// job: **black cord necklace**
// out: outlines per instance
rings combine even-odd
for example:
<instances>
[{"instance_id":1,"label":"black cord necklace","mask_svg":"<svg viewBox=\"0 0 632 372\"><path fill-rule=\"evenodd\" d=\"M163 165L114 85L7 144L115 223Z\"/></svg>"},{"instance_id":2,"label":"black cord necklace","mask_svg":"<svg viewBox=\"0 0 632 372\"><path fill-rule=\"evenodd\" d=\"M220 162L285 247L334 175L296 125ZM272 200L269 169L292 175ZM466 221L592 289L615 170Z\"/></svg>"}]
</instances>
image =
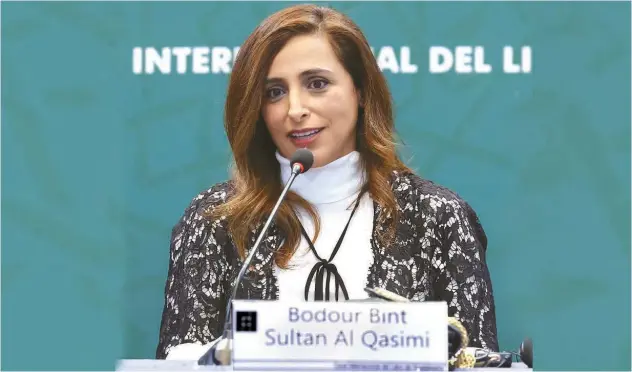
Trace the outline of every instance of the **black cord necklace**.
<instances>
[{"instance_id":1,"label":"black cord necklace","mask_svg":"<svg viewBox=\"0 0 632 372\"><path fill-rule=\"evenodd\" d=\"M305 288L305 299L307 302L309 295L309 291L312 280L316 279L315 286L315 292L314 301L330 301L330 280L332 275L334 277L335 295L335 300L338 301L339 297L339 290L341 290L345 300L349 299L348 293L343 281L336 267L332 262L339 249L344 238L351 220L360 202L360 198L358 198L352 211L348 221L329 259L325 260L319 256L311 240L301 224L301 230L303 236L309 244L310 249L319 261L317 262L309 273ZM326 281L324 278L326 272Z\"/></svg>"}]
</instances>

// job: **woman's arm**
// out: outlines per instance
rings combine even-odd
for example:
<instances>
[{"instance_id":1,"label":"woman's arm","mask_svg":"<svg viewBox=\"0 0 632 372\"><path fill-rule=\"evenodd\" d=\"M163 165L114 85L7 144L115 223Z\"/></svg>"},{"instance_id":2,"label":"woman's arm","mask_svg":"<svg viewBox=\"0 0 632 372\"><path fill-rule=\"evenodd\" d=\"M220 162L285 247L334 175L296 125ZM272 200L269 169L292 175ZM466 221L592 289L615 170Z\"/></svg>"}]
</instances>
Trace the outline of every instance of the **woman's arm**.
<instances>
[{"instance_id":1,"label":"woman's arm","mask_svg":"<svg viewBox=\"0 0 632 372\"><path fill-rule=\"evenodd\" d=\"M205 210L217 203L223 202L226 193L220 187L216 187L197 196L188 207L179 221L172 230L168 276L165 287L165 299L156 354L156 359L165 359L174 346L192 343L202 345L206 345L221 335L224 319L225 305L224 280L229 269L226 257L228 243L220 221L210 221L202 215Z\"/></svg>"},{"instance_id":2,"label":"woman's arm","mask_svg":"<svg viewBox=\"0 0 632 372\"><path fill-rule=\"evenodd\" d=\"M458 197L450 200L444 200L442 211L439 215L437 228L441 243L433 252L431 259L431 265L436 271L435 293L439 299L447 302L450 316L456 317L468 331L470 346L481 347L498 352L497 331L494 300L490 276L486 262L485 254L487 246L487 240L483 229L476 214L467 203Z\"/></svg>"}]
</instances>

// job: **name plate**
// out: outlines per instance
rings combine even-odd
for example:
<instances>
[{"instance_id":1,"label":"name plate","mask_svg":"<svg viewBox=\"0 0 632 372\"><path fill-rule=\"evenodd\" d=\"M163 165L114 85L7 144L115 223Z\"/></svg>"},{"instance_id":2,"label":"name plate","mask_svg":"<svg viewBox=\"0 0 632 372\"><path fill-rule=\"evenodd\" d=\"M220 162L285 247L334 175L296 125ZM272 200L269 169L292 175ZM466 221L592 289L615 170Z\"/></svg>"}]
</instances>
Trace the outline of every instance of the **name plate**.
<instances>
[{"instance_id":1,"label":"name plate","mask_svg":"<svg viewBox=\"0 0 632 372\"><path fill-rule=\"evenodd\" d=\"M233 308L233 350L232 361L234 370L314 371L349 370L448 370L448 311L446 302L413 302L407 303L381 302L292 302L235 300Z\"/></svg>"}]
</instances>

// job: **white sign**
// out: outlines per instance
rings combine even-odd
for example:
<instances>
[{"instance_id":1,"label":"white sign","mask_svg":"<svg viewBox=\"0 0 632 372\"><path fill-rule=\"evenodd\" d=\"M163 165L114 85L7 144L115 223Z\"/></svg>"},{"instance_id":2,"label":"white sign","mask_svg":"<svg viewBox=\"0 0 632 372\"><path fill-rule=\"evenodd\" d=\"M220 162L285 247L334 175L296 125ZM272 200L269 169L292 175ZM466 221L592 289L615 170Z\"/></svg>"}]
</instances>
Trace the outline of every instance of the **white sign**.
<instances>
[{"instance_id":1,"label":"white sign","mask_svg":"<svg viewBox=\"0 0 632 372\"><path fill-rule=\"evenodd\" d=\"M412 302L408 303L380 302L291 302L235 300L233 308L233 353L232 360L234 370L290 370L294 371L307 370L448 370L448 312L446 302Z\"/></svg>"}]
</instances>

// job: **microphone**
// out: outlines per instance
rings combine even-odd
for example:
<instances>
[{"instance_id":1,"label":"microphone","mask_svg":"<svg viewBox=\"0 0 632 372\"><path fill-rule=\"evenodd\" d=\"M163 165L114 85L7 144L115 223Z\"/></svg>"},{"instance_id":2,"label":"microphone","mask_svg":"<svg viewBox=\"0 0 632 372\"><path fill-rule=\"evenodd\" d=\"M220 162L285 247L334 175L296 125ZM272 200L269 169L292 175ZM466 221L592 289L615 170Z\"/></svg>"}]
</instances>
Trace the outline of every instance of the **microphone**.
<instances>
[{"instance_id":1,"label":"microphone","mask_svg":"<svg viewBox=\"0 0 632 372\"><path fill-rule=\"evenodd\" d=\"M512 357L516 356L518 360L524 363L529 368L533 368L533 346L531 338L526 338L521 344L518 352L511 351L505 352L495 352L480 348L470 347L466 349L467 354L471 355L474 360L473 368L511 368L512 364Z\"/></svg>"},{"instance_id":2,"label":"microphone","mask_svg":"<svg viewBox=\"0 0 632 372\"><path fill-rule=\"evenodd\" d=\"M292 176L307 172L312 166L314 161L314 157L311 151L305 148L303 148L296 150L290 161L292 169ZM293 182L293 178L289 179L288 184L289 186ZM283 193L280 199L284 197Z\"/></svg>"},{"instance_id":3,"label":"microphone","mask_svg":"<svg viewBox=\"0 0 632 372\"><path fill-rule=\"evenodd\" d=\"M526 338L521 344L520 346L519 353L520 360L526 364L529 368L533 368L533 344L531 338Z\"/></svg>"},{"instance_id":4,"label":"microphone","mask_svg":"<svg viewBox=\"0 0 632 372\"><path fill-rule=\"evenodd\" d=\"M280 206L291 186L298 175L307 172L312 166L314 161L314 157L311 151L304 148L296 150L291 158L290 162L292 170L291 175L276 203L256 241L243 263L233 286L232 293L227 302L223 332L221 339L214 344L198 361L198 365L231 365L232 336L232 300L236 299L237 294L237 290L245 275L258 249L266 234L268 229Z\"/></svg>"}]
</instances>

